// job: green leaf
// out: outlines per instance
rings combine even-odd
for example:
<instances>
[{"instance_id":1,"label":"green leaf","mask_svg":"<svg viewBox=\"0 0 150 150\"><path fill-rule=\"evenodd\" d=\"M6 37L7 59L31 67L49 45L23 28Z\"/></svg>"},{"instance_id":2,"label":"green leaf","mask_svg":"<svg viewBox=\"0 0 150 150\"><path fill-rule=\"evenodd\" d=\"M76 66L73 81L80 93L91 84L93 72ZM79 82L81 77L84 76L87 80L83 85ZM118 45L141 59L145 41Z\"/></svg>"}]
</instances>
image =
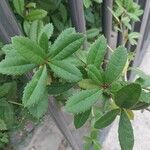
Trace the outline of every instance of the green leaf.
<instances>
[{"instance_id":1,"label":"green leaf","mask_svg":"<svg viewBox=\"0 0 150 150\"><path fill-rule=\"evenodd\" d=\"M11 58L16 59L14 58L19 59L17 58L25 60L25 58L20 55L14 48L12 44L8 44L6 45L2 48L2 50L6 55L5 54L5 59L9 58L7 59Z\"/></svg>"},{"instance_id":2,"label":"green leaf","mask_svg":"<svg viewBox=\"0 0 150 150\"><path fill-rule=\"evenodd\" d=\"M83 126L89 117L90 113L91 113L91 109L88 110L82 113L76 114L74 117L74 124L76 128L77 129Z\"/></svg>"},{"instance_id":3,"label":"green leaf","mask_svg":"<svg viewBox=\"0 0 150 150\"><path fill-rule=\"evenodd\" d=\"M9 139L7 138L9 138L7 133L5 131L4 133L0 132L0 146L2 147L3 147L3 144L7 144L9 141ZM2 146L1 146L1 145L2 145Z\"/></svg>"},{"instance_id":4,"label":"green leaf","mask_svg":"<svg viewBox=\"0 0 150 150\"><path fill-rule=\"evenodd\" d=\"M124 150L133 150L134 142L134 138L132 126L130 121L125 111L122 111L121 114L120 118L118 131L120 144L121 145L121 149Z\"/></svg>"},{"instance_id":5,"label":"green leaf","mask_svg":"<svg viewBox=\"0 0 150 150\"><path fill-rule=\"evenodd\" d=\"M138 39L140 35L140 33L136 32L132 32L128 35L129 43L130 41L131 45L133 45L137 44L137 41L134 39Z\"/></svg>"},{"instance_id":6,"label":"green leaf","mask_svg":"<svg viewBox=\"0 0 150 150\"><path fill-rule=\"evenodd\" d=\"M88 65L87 69L88 75L88 77L94 81L94 82L98 84L102 84L103 82L103 74L99 71L101 70L99 70L93 65Z\"/></svg>"},{"instance_id":7,"label":"green leaf","mask_svg":"<svg viewBox=\"0 0 150 150\"><path fill-rule=\"evenodd\" d=\"M75 65L70 64L66 61L54 61L51 63L49 63L50 67L52 70L57 76L62 78L70 82L76 82L82 79L82 75L79 69L74 66Z\"/></svg>"},{"instance_id":8,"label":"green leaf","mask_svg":"<svg viewBox=\"0 0 150 150\"><path fill-rule=\"evenodd\" d=\"M149 88L150 86L150 77L146 78L148 79L144 79L140 77L136 79L135 82L136 83L140 84L142 88Z\"/></svg>"},{"instance_id":9,"label":"green leaf","mask_svg":"<svg viewBox=\"0 0 150 150\"><path fill-rule=\"evenodd\" d=\"M84 79L80 81L79 80L78 84L80 88L87 89L92 89L99 88L99 85L95 84L91 79Z\"/></svg>"},{"instance_id":10,"label":"green leaf","mask_svg":"<svg viewBox=\"0 0 150 150\"><path fill-rule=\"evenodd\" d=\"M143 90L142 90L139 100L140 102L144 102L145 103L150 104L150 93Z\"/></svg>"},{"instance_id":11,"label":"green leaf","mask_svg":"<svg viewBox=\"0 0 150 150\"><path fill-rule=\"evenodd\" d=\"M1 98L3 99L0 99L0 117L3 121L4 120L5 123L7 123L7 127L10 128L11 127L12 129L12 125L14 122L14 113L12 105L7 102L5 98Z\"/></svg>"},{"instance_id":12,"label":"green leaf","mask_svg":"<svg viewBox=\"0 0 150 150\"><path fill-rule=\"evenodd\" d=\"M3 60L0 62L0 73L10 75L21 75L31 70L37 66L33 64L31 64L23 59L17 58L19 59L15 58L7 58Z\"/></svg>"},{"instance_id":13,"label":"green leaf","mask_svg":"<svg viewBox=\"0 0 150 150\"><path fill-rule=\"evenodd\" d=\"M62 21L62 20L57 17L57 15L53 14L51 17L53 23L56 29L60 32L65 29L65 25Z\"/></svg>"},{"instance_id":14,"label":"green leaf","mask_svg":"<svg viewBox=\"0 0 150 150\"><path fill-rule=\"evenodd\" d=\"M150 83L150 76L146 74L142 71L136 68L130 68L128 69L132 70L133 74L138 77L136 78L135 83L137 83L141 85L141 86L145 88L148 87L149 87Z\"/></svg>"},{"instance_id":15,"label":"green leaf","mask_svg":"<svg viewBox=\"0 0 150 150\"><path fill-rule=\"evenodd\" d=\"M61 2L59 9L63 22L64 23L66 23L67 19L67 10L65 6L65 4L64 6Z\"/></svg>"},{"instance_id":16,"label":"green leaf","mask_svg":"<svg viewBox=\"0 0 150 150\"><path fill-rule=\"evenodd\" d=\"M11 90L12 86L12 82L7 82L9 83L5 83L0 86L0 98L1 98L5 96L7 96L8 92Z\"/></svg>"},{"instance_id":17,"label":"green leaf","mask_svg":"<svg viewBox=\"0 0 150 150\"><path fill-rule=\"evenodd\" d=\"M93 140L93 150L101 150L101 146L100 143L97 142L99 141Z\"/></svg>"},{"instance_id":18,"label":"green leaf","mask_svg":"<svg viewBox=\"0 0 150 150\"><path fill-rule=\"evenodd\" d=\"M26 6L26 8L36 8L36 3L32 2L29 2Z\"/></svg>"},{"instance_id":19,"label":"green leaf","mask_svg":"<svg viewBox=\"0 0 150 150\"><path fill-rule=\"evenodd\" d=\"M98 36L100 31L98 28L93 28L88 30L87 29L86 35L87 33L87 39L92 39Z\"/></svg>"},{"instance_id":20,"label":"green leaf","mask_svg":"<svg viewBox=\"0 0 150 150\"><path fill-rule=\"evenodd\" d=\"M42 29L40 33L40 34L39 38L44 32L47 36L49 40L51 36L52 36L53 32L54 29L52 24L50 23L49 23L45 25Z\"/></svg>"},{"instance_id":21,"label":"green leaf","mask_svg":"<svg viewBox=\"0 0 150 150\"><path fill-rule=\"evenodd\" d=\"M39 20L36 20L32 22L30 26L29 35L29 37L32 41L37 42L38 42L38 39L41 31L43 27L43 22Z\"/></svg>"},{"instance_id":22,"label":"green leaf","mask_svg":"<svg viewBox=\"0 0 150 150\"><path fill-rule=\"evenodd\" d=\"M129 17L122 17L121 20L126 27L130 30L132 29L130 22L130 21Z\"/></svg>"},{"instance_id":23,"label":"green leaf","mask_svg":"<svg viewBox=\"0 0 150 150\"><path fill-rule=\"evenodd\" d=\"M150 76L146 74L141 70L138 68L133 67L128 69L132 70L131 71L143 79L148 80L146 79L150 79Z\"/></svg>"},{"instance_id":24,"label":"green leaf","mask_svg":"<svg viewBox=\"0 0 150 150\"><path fill-rule=\"evenodd\" d=\"M84 6L87 8L89 8L92 3L91 0L83 0Z\"/></svg>"},{"instance_id":25,"label":"green leaf","mask_svg":"<svg viewBox=\"0 0 150 150\"><path fill-rule=\"evenodd\" d=\"M135 105L130 109L135 110L142 110L150 106L148 105L150 104L143 102L137 102L139 103L135 103L137 104Z\"/></svg>"},{"instance_id":26,"label":"green leaf","mask_svg":"<svg viewBox=\"0 0 150 150\"><path fill-rule=\"evenodd\" d=\"M93 0L98 3L99 3L99 4L103 2L103 0Z\"/></svg>"},{"instance_id":27,"label":"green leaf","mask_svg":"<svg viewBox=\"0 0 150 150\"><path fill-rule=\"evenodd\" d=\"M112 55L110 59L108 64L107 65L106 69L105 74L106 83L111 83L117 79L118 79L122 72L126 64L127 60L127 50L122 46L121 46L117 48Z\"/></svg>"},{"instance_id":28,"label":"green leaf","mask_svg":"<svg viewBox=\"0 0 150 150\"><path fill-rule=\"evenodd\" d=\"M106 54L107 43L105 38L106 37L102 36L100 37L94 42L90 48L90 49L87 60L87 64L92 64L96 66L98 69L102 63L103 59L104 59L104 55Z\"/></svg>"},{"instance_id":29,"label":"green leaf","mask_svg":"<svg viewBox=\"0 0 150 150\"><path fill-rule=\"evenodd\" d=\"M99 90L101 89L90 89L92 90L87 90L79 92L70 97L66 104L65 108L66 110L67 111L75 114L78 113L84 112L89 109L101 98L102 93L103 92Z\"/></svg>"},{"instance_id":30,"label":"green leaf","mask_svg":"<svg viewBox=\"0 0 150 150\"><path fill-rule=\"evenodd\" d=\"M22 16L23 16L24 10L24 0L13 0L13 4L17 13Z\"/></svg>"},{"instance_id":31,"label":"green leaf","mask_svg":"<svg viewBox=\"0 0 150 150\"><path fill-rule=\"evenodd\" d=\"M25 37L17 36L18 37L14 37L12 40L13 46L17 52L21 55L27 60L31 62L36 64L40 64L44 63L46 55L44 52L45 51L41 48L35 43L29 39Z\"/></svg>"},{"instance_id":32,"label":"green leaf","mask_svg":"<svg viewBox=\"0 0 150 150\"><path fill-rule=\"evenodd\" d=\"M29 22L25 20L23 23L23 28L26 35L29 36L30 28L30 23Z\"/></svg>"},{"instance_id":33,"label":"green leaf","mask_svg":"<svg viewBox=\"0 0 150 150\"><path fill-rule=\"evenodd\" d=\"M115 119L118 114L120 113L120 109L114 109L110 111L105 114L99 119L96 121L94 127L97 129L101 129L106 127L112 123Z\"/></svg>"},{"instance_id":34,"label":"green leaf","mask_svg":"<svg viewBox=\"0 0 150 150\"><path fill-rule=\"evenodd\" d=\"M111 84L110 91L110 92L115 94L118 90L119 90L124 86L120 83L122 82L114 82Z\"/></svg>"},{"instance_id":35,"label":"green leaf","mask_svg":"<svg viewBox=\"0 0 150 150\"><path fill-rule=\"evenodd\" d=\"M84 39L83 34L79 33L74 33L74 29L70 28L62 32L51 47L50 52L50 59L57 60L61 60L66 58L70 56L71 55L80 48L83 43Z\"/></svg>"},{"instance_id":36,"label":"green leaf","mask_svg":"<svg viewBox=\"0 0 150 150\"><path fill-rule=\"evenodd\" d=\"M57 95L61 94L66 91L67 91L72 88L75 84L76 83L66 83L68 82L64 83L59 82L55 83L52 83L52 84L48 86L48 93L51 95Z\"/></svg>"},{"instance_id":37,"label":"green leaf","mask_svg":"<svg viewBox=\"0 0 150 150\"><path fill-rule=\"evenodd\" d=\"M40 101L36 104L28 108L28 109L30 113L31 115L32 113L32 116L38 119L40 119L46 112L48 108L48 95L47 91L43 93L43 97L42 95Z\"/></svg>"},{"instance_id":38,"label":"green leaf","mask_svg":"<svg viewBox=\"0 0 150 150\"><path fill-rule=\"evenodd\" d=\"M128 109L135 105L139 100L141 93L141 87L140 85L135 83L130 83L132 84L127 85L122 88L116 93L114 98L116 105L118 105L120 107L126 108Z\"/></svg>"},{"instance_id":39,"label":"green leaf","mask_svg":"<svg viewBox=\"0 0 150 150\"><path fill-rule=\"evenodd\" d=\"M41 9L34 9L36 10L32 10L26 15L25 19L31 21L38 20L42 19L47 16L47 12L45 10Z\"/></svg>"},{"instance_id":40,"label":"green leaf","mask_svg":"<svg viewBox=\"0 0 150 150\"><path fill-rule=\"evenodd\" d=\"M99 130L94 128L91 130L90 136L92 140L97 140L99 136ZM94 109L95 108L92 108L92 112Z\"/></svg>"},{"instance_id":41,"label":"green leaf","mask_svg":"<svg viewBox=\"0 0 150 150\"><path fill-rule=\"evenodd\" d=\"M45 93L47 82L47 70L45 65L44 67L39 69L34 75L32 79L26 86L24 90L23 97L23 105L26 107L30 107L38 103L39 103L39 101L43 99L43 93Z\"/></svg>"},{"instance_id":42,"label":"green leaf","mask_svg":"<svg viewBox=\"0 0 150 150\"><path fill-rule=\"evenodd\" d=\"M49 41L47 36L44 32L40 37L39 42L40 47L44 49L43 50L47 53L48 49L48 43Z\"/></svg>"},{"instance_id":43,"label":"green leaf","mask_svg":"<svg viewBox=\"0 0 150 150\"><path fill-rule=\"evenodd\" d=\"M127 13L128 15L134 22L139 21L140 21L140 18L136 15L132 13L127 12L129 13Z\"/></svg>"},{"instance_id":44,"label":"green leaf","mask_svg":"<svg viewBox=\"0 0 150 150\"><path fill-rule=\"evenodd\" d=\"M90 150L91 149L92 141L91 142L85 143L84 142L83 150Z\"/></svg>"},{"instance_id":45,"label":"green leaf","mask_svg":"<svg viewBox=\"0 0 150 150\"><path fill-rule=\"evenodd\" d=\"M5 124L4 120L1 120L0 118L0 131L3 130L7 130L6 124Z\"/></svg>"}]
</instances>

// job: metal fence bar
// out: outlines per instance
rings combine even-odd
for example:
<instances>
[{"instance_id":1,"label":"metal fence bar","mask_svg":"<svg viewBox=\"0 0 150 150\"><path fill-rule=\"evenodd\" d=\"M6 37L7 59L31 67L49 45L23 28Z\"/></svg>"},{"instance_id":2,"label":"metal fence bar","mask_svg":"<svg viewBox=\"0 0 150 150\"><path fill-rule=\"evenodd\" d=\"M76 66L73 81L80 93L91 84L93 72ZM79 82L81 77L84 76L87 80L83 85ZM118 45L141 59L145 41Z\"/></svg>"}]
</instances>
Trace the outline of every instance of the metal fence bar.
<instances>
[{"instance_id":1,"label":"metal fence bar","mask_svg":"<svg viewBox=\"0 0 150 150\"><path fill-rule=\"evenodd\" d=\"M86 25L84 15L83 3L82 0L68 0L69 5L70 9L70 13L72 24L78 32L86 33Z\"/></svg>"},{"instance_id":2,"label":"metal fence bar","mask_svg":"<svg viewBox=\"0 0 150 150\"><path fill-rule=\"evenodd\" d=\"M84 33L86 36L86 24L85 20L84 13L83 1L81 0L68 0L70 10L70 14L71 18L72 26L75 27L76 31L79 32ZM86 38L83 46L84 49L88 48L87 47L87 43Z\"/></svg>"},{"instance_id":3,"label":"metal fence bar","mask_svg":"<svg viewBox=\"0 0 150 150\"><path fill-rule=\"evenodd\" d=\"M136 54L133 64L133 66L139 66L142 60L141 58L140 60L140 55L142 51L143 51L142 46L144 42L144 39L143 41L145 34L144 36L146 29L146 28L148 24L148 20L150 16L150 0L147 0L145 6L143 18L141 22L140 34L140 38L139 38L136 50ZM134 77L134 74L131 73L130 78L131 81Z\"/></svg>"},{"instance_id":4,"label":"metal fence bar","mask_svg":"<svg viewBox=\"0 0 150 150\"><path fill-rule=\"evenodd\" d=\"M109 46L111 46L112 42L111 44L112 40L111 42L112 27L112 15L108 8L112 8L113 4L113 0L104 0L102 5L103 15L102 21L103 25L103 33L107 40Z\"/></svg>"},{"instance_id":5,"label":"metal fence bar","mask_svg":"<svg viewBox=\"0 0 150 150\"><path fill-rule=\"evenodd\" d=\"M4 36L1 36L1 40L6 42L6 43L10 42L12 36L18 35L22 34L20 28L19 28L14 16L11 12L11 10L7 2L8 1L2 0L0 0L0 34Z\"/></svg>"},{"instance_id":6,"label":"metal fence bar","mask_svg":"<svg viewBox=\"0 0 150 150\"><path fill-rule=\"evenodd\" d=\"M12 36L16 35L20 35L21 33L20 28L19 28L17 23L10 8L6 2L5 0L0 0L0 8L3 8L1 9L0 10L0 38L4 40L5 43L9 43ZM79 147L74 138L72 135L71 131L69 130L64 117L60 110L57 106L55 99L51 97L49 97L49 112L51 116L54 120L57 126L60 130L61 132L64 136L72 148L74 150L80 150ZM32 74L27 74L29 80L30 79L32 78ZM4 27L4 22L6 23Z\"/></svg>"}]
</instances>

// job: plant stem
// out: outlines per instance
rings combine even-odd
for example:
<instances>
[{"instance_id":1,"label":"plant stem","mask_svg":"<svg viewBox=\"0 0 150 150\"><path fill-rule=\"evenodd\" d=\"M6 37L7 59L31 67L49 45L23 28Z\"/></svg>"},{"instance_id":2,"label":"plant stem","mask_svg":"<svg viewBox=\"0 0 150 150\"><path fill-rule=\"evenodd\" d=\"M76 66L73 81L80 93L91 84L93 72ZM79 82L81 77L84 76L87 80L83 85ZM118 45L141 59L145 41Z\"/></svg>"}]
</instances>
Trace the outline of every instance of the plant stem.
<instances>
[{"instance_id":1,"label":"plant stem","mask_svg":"<svg viewBox=\"0 0 150 150\"><path fill-rule=\"evenodd\" d=\"M107 47L111 52L115 52L114 51L108 44Z\"/></svg>"},{"instance_id":2,"label":"plant stem","mask_svg":"<svg viewBox=\"0 0 150 150\"><path fill-rule=\"evenodd\" d=\"M20 103L15 102L11 101L8 101L9 103L14 104L19 106L23 106L22 107L24 106Z\"/></svg>"}]
</instances>

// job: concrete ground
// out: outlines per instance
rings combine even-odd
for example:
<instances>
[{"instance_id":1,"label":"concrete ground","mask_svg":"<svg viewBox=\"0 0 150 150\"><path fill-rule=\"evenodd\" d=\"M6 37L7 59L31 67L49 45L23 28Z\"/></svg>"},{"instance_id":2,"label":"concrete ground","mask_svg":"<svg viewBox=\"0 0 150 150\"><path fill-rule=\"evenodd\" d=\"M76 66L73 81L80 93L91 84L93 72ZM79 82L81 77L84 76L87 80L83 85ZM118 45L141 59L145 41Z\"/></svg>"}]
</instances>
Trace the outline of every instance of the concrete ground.
<instances>
[{"instance_id":1,"label":"concrete ground","mask_svg":"<svg viewBox=\"0 0 150 150\"><path fill-rule=\"evenodd\" d=\"M35 129L33 133L29 134L29 135L23 143L16 147L16 150L71 150L70 146L67 143L62 135L49 115L47 115L44 119L44 121ZM132 122L134 130L135 138L135 142L134 149L132 150L150 150L150 143L149 145L150 137L150 112L146 111L143 112L137 111L135 113L134 111L135 117L135 118L133 122ZM116 119L109 131L106 139L103 143L102 146L102 150L120 150L118 139L117 131L118 125L118 119ZM150 45L146 54L140 67L145 73L150 74ZM73 134L77 137L80 133L80 138L84 135L88 134L85 128L76 131L72 128L72 124L68 126L72 130Z\"/></svg>"}]
</instances>

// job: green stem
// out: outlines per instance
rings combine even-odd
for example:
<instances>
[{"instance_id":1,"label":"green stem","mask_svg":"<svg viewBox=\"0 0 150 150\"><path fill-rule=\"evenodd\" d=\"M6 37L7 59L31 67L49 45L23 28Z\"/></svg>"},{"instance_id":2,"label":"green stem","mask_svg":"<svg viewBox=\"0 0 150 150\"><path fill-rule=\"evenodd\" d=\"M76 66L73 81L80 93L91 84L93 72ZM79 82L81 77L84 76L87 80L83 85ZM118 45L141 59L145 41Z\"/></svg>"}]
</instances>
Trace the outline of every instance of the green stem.
<instances>
[{"instance_id":1,"label":"green stem","mask_svg":"<svg viewBox=\"0 0 150 150\"><path fill-rule=\"evenodd\" d=\"M24 106L20 103L19 103L12 101L7 101L10 103L15 105L22 106L22 107Z\"/></svg>"}]
</instances>

